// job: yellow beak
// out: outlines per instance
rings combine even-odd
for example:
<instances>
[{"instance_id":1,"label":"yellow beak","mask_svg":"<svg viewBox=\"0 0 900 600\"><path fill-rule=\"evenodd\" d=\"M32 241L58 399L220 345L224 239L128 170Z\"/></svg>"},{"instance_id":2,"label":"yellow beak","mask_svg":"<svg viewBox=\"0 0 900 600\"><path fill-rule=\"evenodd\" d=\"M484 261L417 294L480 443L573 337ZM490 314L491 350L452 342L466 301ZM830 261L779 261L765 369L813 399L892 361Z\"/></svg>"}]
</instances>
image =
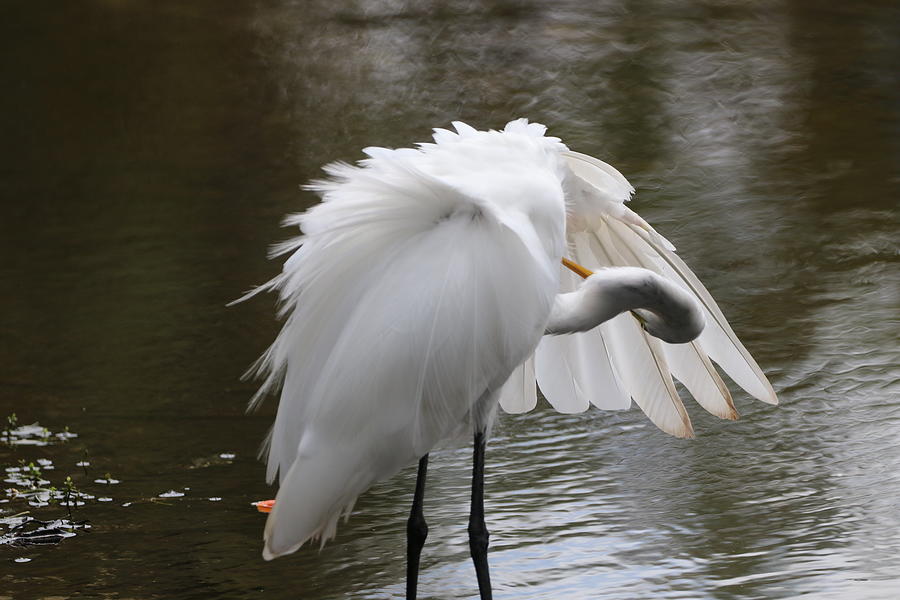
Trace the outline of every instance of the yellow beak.
<instances>
[{"instance_id":1,"label":"yellow beak","mask_svg":"<svg viewBox=\"0 0 900 600\"><path fill-rule=\"evenodd\" d=\"M581 277L585 279L592 275L594 272L564 257L562 259L562 264L569 269Z\"/></svg>"},{"instance_id":2,"label":"yellow beak","mask_svg":"<svg viewBox=\"0 0 900 600\"><path fill-rule=\"evenodd\" d=\"M564 257L563 256L562 261L563 265L578 275L585 279L594 274L594 272ZM645 319L639 314L632 310L633 311L629 311L642 326L646 323Z\"/></svg>"}]
</instances>

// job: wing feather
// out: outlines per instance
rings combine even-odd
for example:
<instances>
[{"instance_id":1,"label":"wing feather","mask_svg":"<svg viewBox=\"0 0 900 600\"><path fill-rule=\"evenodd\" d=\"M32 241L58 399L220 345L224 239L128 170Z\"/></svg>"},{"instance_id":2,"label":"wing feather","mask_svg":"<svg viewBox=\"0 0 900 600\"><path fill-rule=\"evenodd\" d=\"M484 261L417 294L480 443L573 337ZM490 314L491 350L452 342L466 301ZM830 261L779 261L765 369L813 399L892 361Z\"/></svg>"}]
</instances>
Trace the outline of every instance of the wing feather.
<instances>
[{"instance_id":1,"label":"wing feather","mask_svg":"<svg viewBox=\"0 0 900 600\"><path fill-rule=\"evenodd\" d=\"M619 380L611 363L608 349L601 330L596 328L592 331L561 336L545 336L538 346L535 357L537 379L543 394L550 404L561 413L575 413L585 411L591 403L602 409L611 410L628 409L631 403L630 397ZM576 282L573 273L561 267L561 293L575 290Z\"/></svg>"},{"instance_id":2,"label":"wing feather","mask_svg":"<svg viewBox=\"0 0 900 600\"><path fill-rule=\"evenodd\" d=\"M535 367L539 386L550 403L561 412L578 412L592 403L602 408L627 408L631 396L658 426L677 435L690 435L691 425L671 378L676 377L701 406L714 415L727 419L739 418L731 394L712 362L716 362L737 383L753 396L765 402L778 403L774 391L762 371L738 339L711 295L674 251L675 247L625 204L635 190L618 170L594 157L571 151L563 151L562 155L572 175L566 192L570 210L567 236L570 247L569 257L591 269L613 266L636 266L649 269L681 286L693 295L703 308L707 325L700 337L692 343L671 345L649 337L632 316L622 315L587 333L544 337L535 354ZM570 273L561 277L561 292L571 291L575 285Z\"/></svg>"},{"instance_id":3,"label":"wing feather","mask_svg":"<svg viewBox=\"0 0 900 600\"><path fill-rule=\"evenodd\" d=\"M502 409L508 414L519 414L529 412L535 408L537 401L535 368L533 355L515 369L501 390L499 403Z\"/></svg>"},{"instance_id":4,"label":"wing feather","mask_svg":"<svg viewBox=\"0 0 900 600\"><path fill-rule=\"evenodd\" d=\"M696 276L677 255L663 246L648 232L637 226L608 219L610 227L619 238L619 245L630 248L634 255L643 258L640 266L653 270L683 286L694 295L703 308L708 324L696 343L705 352L739 385L755 398L771 404L777 404L777 397L766 376L735 334L713 298Z\"/></svg>"},{"instance_id":5,"label":"wing feather","mask_svg":"<svg viewBox=\"0 0 900 600\"><path fill-rule=\"evenodd\" d=\"M631 314L622 314L599 326L604 336L609 339L612 362L629 393L642 410L660 429L678 437L692 437L693 429L689 418L672 380L671 373L662 348L662 342L648 335ZM574 235L576 256L586 266L626 266L626 262L618 253L611 241L606 226L591 234L579 233Z\"/></svg>"},{"instance_id":6,"label":"wing feather","mask_svg":"<svg viewBox=\"0 0 900 600\"><path fill-rule=\"evenodd\" d=\"M685 344L670 344L663 342L662 347L673 376L681 382L692 396L705 410L718 417L730 420L737 420L739 415L734 405L730 392L705 353L695 341Z\"/></svg>"},{"instance_id":7,"label":"wing feather","mask_svg":"<svg viewBox=\"0 0 900 600\"><path fill-rule=\"evenodd\" d=\"M682 382L697 402L709 412L719 417L734 420L738 415L729 391L711 364L707 355L698 342L694 341L687 344L674 345L662 342L661 346L667 357L673 375ZM610 235L605 238L608 244L615 245L619 252L610 254L617 257L629 265L640 266L671 277L671 273L666 273L646 252L642 252L640 247L632 242L632 232L625 224L612 219L605 219L604 222ZM595 235L593 241L600 243L600 238Z\"/></svg>"},{"instance_id":8,"label":"wing feather","mask_svg":"<svg viewBox=\"0 0 900 600\"><path fill-rule=\"evenodd\" d=\"M598 193L612 202L621 203L629 199L634 192L634 188L620 172L609 164L588 155L573 151L566 151L562 153L573 173L583 180L589 183Z\"/></svg>"}]
</instances>

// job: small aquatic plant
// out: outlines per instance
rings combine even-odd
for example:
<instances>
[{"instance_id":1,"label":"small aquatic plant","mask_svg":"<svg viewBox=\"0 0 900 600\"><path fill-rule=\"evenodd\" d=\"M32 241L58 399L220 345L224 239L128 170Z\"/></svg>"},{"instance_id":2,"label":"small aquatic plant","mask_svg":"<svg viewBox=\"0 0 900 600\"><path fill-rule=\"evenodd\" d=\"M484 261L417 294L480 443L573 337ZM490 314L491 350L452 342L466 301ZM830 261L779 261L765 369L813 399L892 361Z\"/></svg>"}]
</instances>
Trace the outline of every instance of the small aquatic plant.
<instances>
[{"instance_id":1,"label":"small aquatic plant","mask_svg":"<svg viewBox=\"0 0 900 600\"><path fill-rule=\"evenodd\" d=\"M61 504L66 505L70 520L72 516L72 507L73 501L77 507L79 492L71 476L67 476L63 484Z\"/></svg>"},{"instance_id":2,"label":"small aquatic plant","mask_svg":"<svg viewBox=\"0 0 900 600\"><path fill-rule=\"evenodd\" d=\"M28 480L30 487L35 488L39 487L44 481L42 477L42 472L40 467L31 462L26 465L24 464L24 460L20 460L23 476Z\"/></svg>"},{"instance_id":3,"label":"small aquatic plant","mask_svg":"<svg viewBox=\"0 0 900 600\"><path fill-rule=\"evenodd\" d=\"M114 485L120 483L120 480L113 478L109 472L106 472L103 478L94 479L94 483L102 484L107 485Z\"/></svg>"},{"instance_id":4,"label":"small aquatic plant","mask_svg":"<svg viewBox=\"0 0 900 600\"><path fill-rule=\"evenodd\" d=\"M6 417L6 425L4 429L4 438L8 440L8 441L12 439L12 431L18 427L18 419L15 411Z\"/></svg>"}]
</instances>

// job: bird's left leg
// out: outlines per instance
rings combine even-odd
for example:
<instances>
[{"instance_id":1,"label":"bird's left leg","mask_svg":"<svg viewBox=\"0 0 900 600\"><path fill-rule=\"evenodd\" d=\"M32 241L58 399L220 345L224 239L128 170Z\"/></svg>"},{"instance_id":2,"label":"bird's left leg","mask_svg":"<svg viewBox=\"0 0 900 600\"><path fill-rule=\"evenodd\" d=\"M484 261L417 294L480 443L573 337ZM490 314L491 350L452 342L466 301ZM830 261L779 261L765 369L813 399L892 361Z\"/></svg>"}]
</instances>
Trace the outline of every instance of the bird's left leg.
<instances>
[{"instance_id":1,"label":"bird's left leg","mask_svg":"<svg viewBox=\"0 0 900 600\"><path fill-rule=\"evenodd\" d=\"M428 529L423 512L424 491L427 471L428 454L425 454L419 461L413 504L407 524L407 577L406 596L407 600L415 600L417 592L417 579L421 552L428 533Z\"/></svg>"},{"instance_id":2,"label":"bird's left leg","mask_svg":"<svg viewBox=\"0 0 900 600\"><path fill-rule=\"evenodd\" d=\"M468 527L470 551L474 562L481 600L492 600L492 594L487 556L487 552L489 541L489 533L485 524L483 499L484 487L484 458L486 446L486 436L485 431L476 431L474 438L474 456L470 519Z\"/></svg>"}]
</instances>

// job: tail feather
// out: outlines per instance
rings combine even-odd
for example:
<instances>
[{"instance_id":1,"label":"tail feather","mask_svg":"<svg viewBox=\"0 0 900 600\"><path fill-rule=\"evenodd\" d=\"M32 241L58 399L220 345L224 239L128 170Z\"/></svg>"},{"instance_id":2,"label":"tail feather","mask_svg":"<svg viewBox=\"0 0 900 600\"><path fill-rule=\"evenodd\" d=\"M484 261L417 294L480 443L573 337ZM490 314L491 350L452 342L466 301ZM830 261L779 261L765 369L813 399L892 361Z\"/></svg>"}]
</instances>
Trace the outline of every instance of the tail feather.
<instances>
[{"instance_id":1,"label":"tail feather","mask_svg":"<svg viewBox=\"0 0 900 600\"><path fill-rule=\"evenodd\" d=\"M349 513L357 497L369 487L373 480L371 474L361 471L359 465L364 462L358 457L336 448L317 450L314 455L300 453L288 471L277 494L275 505L266 522L263 556L267 561L296 551L309 540L320 540L322 545L328 540L335 537L338 520Z\"/></svg>"}]
</instances>

